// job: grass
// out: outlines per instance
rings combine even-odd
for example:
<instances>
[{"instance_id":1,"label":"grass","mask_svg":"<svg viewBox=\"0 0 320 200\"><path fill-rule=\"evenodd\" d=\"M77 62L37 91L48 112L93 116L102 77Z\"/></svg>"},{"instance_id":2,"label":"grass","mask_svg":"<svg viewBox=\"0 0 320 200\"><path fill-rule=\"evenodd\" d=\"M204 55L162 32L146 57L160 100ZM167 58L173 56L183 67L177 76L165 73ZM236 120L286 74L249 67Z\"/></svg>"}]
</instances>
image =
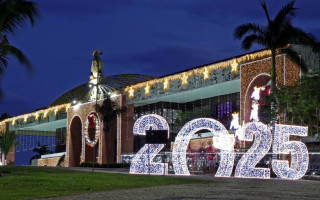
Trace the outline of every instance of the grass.
<instances>
[{"instance_id":1,"label":"grass","mask_svg":"<svg viewBox=\"0 0 320 200\"><path fill-rule=\"evenodd\" d=\"M12 166L2 167L2 175L0 178L0 199L4 199L8 200L13 199L25 199L45 197L69 195L99 191L104 191L122 189L144 187L157 186L175 184L183 184L204 182L204 180L163 176L133 175L126 174L104 173L80 172L63 169L55 168L32 167Z\"/></svg>"}]
</instances>

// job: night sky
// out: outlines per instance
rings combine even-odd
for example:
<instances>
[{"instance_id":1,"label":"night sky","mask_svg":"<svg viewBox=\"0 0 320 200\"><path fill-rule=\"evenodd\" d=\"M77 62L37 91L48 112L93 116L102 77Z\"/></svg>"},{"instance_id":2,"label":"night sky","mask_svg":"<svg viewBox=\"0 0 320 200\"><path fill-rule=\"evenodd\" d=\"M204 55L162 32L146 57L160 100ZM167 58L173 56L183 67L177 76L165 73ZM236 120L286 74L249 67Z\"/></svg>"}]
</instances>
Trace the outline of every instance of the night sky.
<instances>
[{"instance_id":1,"label":"night sky","mask_svg":"<svg viewBox=\"0 0 320 200\"><path fill-rule=\"evenodd\" d=\"M4 94L4 98L0 104L0 114L6 112L13 116L30 112L40 108L46 107L57 98L71 89L89 80L92 53L96 48L103 51L104 76L125 73L138 73L157 76L168 74L246 53L241 47L239 40L234 40L232 34L235 27L246 22L266 23L265 15L257 0L116 0L37 0L41 17L32 29L29 25L14 36L8 38L10 43L21 49L31 61L34 69L31 75L13 58L10 59L8 68L2 79L1 84ZM299 13L294 19L293 24L308 32L312 33L319 38L320 34L320 0L297 0L296 7L300 8ZM272 0L266 2L274 17L280 7L289 1ZM257 46L251 50L256 50L262 48Z\"/></svg>"}]
</instances>

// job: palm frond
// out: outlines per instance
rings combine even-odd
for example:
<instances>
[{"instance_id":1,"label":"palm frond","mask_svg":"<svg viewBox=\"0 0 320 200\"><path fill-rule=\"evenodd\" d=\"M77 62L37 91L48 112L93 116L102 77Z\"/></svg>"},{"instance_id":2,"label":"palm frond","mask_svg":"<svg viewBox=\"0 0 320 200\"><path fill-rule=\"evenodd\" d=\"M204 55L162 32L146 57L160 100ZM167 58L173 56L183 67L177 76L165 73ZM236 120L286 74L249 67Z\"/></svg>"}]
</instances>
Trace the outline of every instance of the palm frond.
<instances>
[{"instance_id":1,"label":"palm frond","mask_svg":"<svg viewBox=\"0 0 320 200\"><path fill-rule=\"evenodd\" d=\"M320 50L320 43L316 37L313 34L304 32L302 29L295 27L291 27L290 31L293 42L306 46L310 46L314 52L319 52Z\"/></svg>"},{"instance_id":2,"label":"palm frond","mask_svg":"<svg viewBox=\"0 0 320 200\"><path fill-rule=\"evenodd\" d=\"M13 34L17 29L22 28L26 21L30 21L31 25L33 25L35 21L35 19L39 17L39 13L37 7L37 5L33 2L28 1L24 0L8 0L0 2L0 33L9 33Z\"/></svg>"},{"instance_id":3,"label":"palm frond","mask_svg":"<svg viewBox=\"0 0 320 200\"><path fill-rule=\"evenodd\" d=\"M260 4L264 11L267 18L269 25L271 21L270 15L269 17L269 14L265 1L260 1Z\"/></svg>"},{"instance_id":4,"label":"palm frond","mask_svg":"<svg viewBox=\"0 0 320 200\"><path fill-rule=\"evenodd\" d=\"M255 34L251 34L251 35L246 36L242 42L242 48L246 50L250 49L254 42L255 43L256 43L263 46L266 46L265 39L266 38L264 38L260 35Z\"/></svg>"},{"instance_id":5,"label":"palm frond","mask_svg":"<svg viewBox=\"0 0 320 200\"><path fill-rule=\"evenodd\" d=\"M288 2L286 5L281 8L277 15L274 19L274 26L278 28L287 23L291 24L292 18L296 16L298 10L299 9L294 7L295 0Z\"/></svg>"},{"instance_id":6,"label":"palm frond","mask_svg":"<svg viewBox=\"0 0 320 200\"><path fill-rule=\"evenodd\" d=\"M246 23L248 24L244 24L237 27L236 28L234 31L233 35L235 39L241 39L244 35L249 34L263 34L265 30L265 27L262 26L257 24L251 23Z\"/></svg>"},{"instance_id":7,"label":"palm frond","mask_svg":"<svg viewBox=\"0 0 320 200\"><path fill-rule=\"evenodd\" d=\"M17 58L21 64L25 65L26 66L28 71L31 72L32 67L31 63L25 55L17 48L9 44L4 44L6 45L0 45L0 55L11 55Z\"/></svg>"},{"instance_id":8,"label":"palm frond","mask_svg":"<svg viewBox=\"0 0 320 200\"><path fill-rule=\"evenodd\" d=\"M306 72L307 70L307 66L301 56L289 46L290 47L286 48L279 49L279 52L282 54L286 54L291 60L299 65L302 71Z\"/></svg>"}]
</instances>

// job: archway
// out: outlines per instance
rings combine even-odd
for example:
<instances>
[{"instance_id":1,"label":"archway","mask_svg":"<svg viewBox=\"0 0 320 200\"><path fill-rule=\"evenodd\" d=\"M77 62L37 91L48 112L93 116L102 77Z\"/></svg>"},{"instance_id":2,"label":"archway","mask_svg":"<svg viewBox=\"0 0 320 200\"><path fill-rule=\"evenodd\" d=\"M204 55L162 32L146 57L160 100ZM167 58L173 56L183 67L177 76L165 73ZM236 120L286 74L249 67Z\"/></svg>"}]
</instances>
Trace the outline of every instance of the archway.
<instances>
[{"instance_id":1,"label":"archway","mask_svg":"<svg viewBox=\"0 0 320 200\"><path fill-rule=\"evenodd\" d=\"M70 127L70 136L69 155L69 166L72 167L76 167L80 166L80 159L82 147L82 123L80 117L76 116L72 119Z\"/></svg>"},{"instance_id":2,"label":"archway","mask_svg":"<svg viewBox=\"0 0 320 200\"><path fill-rule=\"evenodd\" d=\"M245 119L244 117L245 123L246 123L250 121L250 117L252 105L252 101L251 96L254 90L254 87L261 87L266 85L271 79L270 75L266 73L262 73L262 74L257 75L250 83L246 91L245 100L245 111L244 109Z\"/></svg>"}]
</instances>

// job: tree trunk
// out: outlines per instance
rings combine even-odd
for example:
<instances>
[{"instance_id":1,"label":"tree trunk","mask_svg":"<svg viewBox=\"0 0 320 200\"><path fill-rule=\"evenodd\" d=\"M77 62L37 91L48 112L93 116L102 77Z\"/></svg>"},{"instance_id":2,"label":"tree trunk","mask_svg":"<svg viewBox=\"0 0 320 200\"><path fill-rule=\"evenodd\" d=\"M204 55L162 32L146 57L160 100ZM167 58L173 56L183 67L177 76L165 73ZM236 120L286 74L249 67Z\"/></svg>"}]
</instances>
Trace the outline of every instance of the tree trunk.
<instances>
[{"instance_id":1,"label":"tree trunk","mask_svg":"<svg viewBox=\"0 0 320 200\"><path fill-rule=\"evenodd\" d=\"M272 134L272 140L274 144L275 125L277 122L278 115L277 110L277 102L276 97L277 93L276 78L276 54L275 50L271 50L272 52L272 60L271 79L271 122L270 122ZM272 154L272 158L274 159L278 159L278 155L276 154Z\"/></svg>"}]
</instances>

